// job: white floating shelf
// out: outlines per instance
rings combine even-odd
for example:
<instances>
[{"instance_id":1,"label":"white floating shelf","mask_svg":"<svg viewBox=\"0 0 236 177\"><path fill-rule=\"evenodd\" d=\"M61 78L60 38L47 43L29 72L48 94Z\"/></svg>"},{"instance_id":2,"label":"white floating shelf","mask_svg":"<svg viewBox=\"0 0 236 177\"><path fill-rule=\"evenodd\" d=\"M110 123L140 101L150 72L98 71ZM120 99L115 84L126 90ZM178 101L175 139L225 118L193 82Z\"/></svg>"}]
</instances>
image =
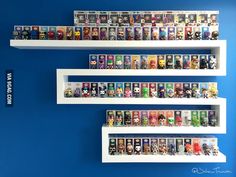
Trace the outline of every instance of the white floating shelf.
<instances>
[{"instance_id":1,"label":"white floating shelf","mask_svg":"<svg viewBox=\"0 0 236 177\"><path fill-rule=\"evenodd\" d=\"M93 50L97 50L106 49L104 50L113 49L187 49L185 48L194 49L215 49L219 48L226 47L226 41L224 40L184 40L180 41L176 40L156 41L103 41L97 40L99 41L93 40L10 40L10 46L21 49L74 49L83 50L88 49Z\"/></svg>"},{"instance_id":2,"label":"white floating shelf","mask_svg":"<svg viewBox=\"0 0 236 177\"><path fill-rule=\"evenodd\" d=\"M226 163L226 157L223 153L219 152L218 156L208 156L202 155L198 156L194 155L189 156L185 155L178 155L174 156L168 155L113 155L115 156L107 154L102 157L102 162L105 163ZM106 151L108 151L108 148L106 148Z\"/></svg>"},{"instance_id":3,"label":"white floating shelf","mask_svg":"<svg viewBox=\"0 0 236 177\"><path fill-rule=\"evenodd\" d=\"M66 76L221 76L225 75L225 71L221 69L209 70L211 69L204 70L198 69L200 70L188 69L179 69L181 70L173 69L137 69L139 70L131 69L59 69L57 70L61 75Z\"/></svg>"},{"instance_id":4,"label":"white floating shelf","mask_svg":"<svg viewBox=\"0 0 236 177\"><path fill-rule=\"evenodd\" d=\"M104 126L102 127L102 131L105 137L110 134L225 134L226 132L226 128L224 125L223 120L220 120L220 122L219 126L213 127L207 126L209 127L205 127L181 126L179 127L175 126L171 127L165 126L157 126L153 127L149 126L145 127L140 126L134 127L135 126L127 127L112 127Z\"/></svg>"}]
</instances>

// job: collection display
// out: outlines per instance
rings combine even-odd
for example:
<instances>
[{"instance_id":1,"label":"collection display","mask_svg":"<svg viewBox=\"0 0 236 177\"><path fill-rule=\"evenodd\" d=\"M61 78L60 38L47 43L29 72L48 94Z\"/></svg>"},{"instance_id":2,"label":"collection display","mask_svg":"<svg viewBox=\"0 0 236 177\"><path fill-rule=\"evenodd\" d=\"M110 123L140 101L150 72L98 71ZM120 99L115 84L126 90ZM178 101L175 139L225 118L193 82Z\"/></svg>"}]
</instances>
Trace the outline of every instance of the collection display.
<instances>
[{"instance_id":1,"label":"collection display","mask_svg":"<svg viewBox=\"0 0 236 177\"><path fill-rule=\"evenodd\" d=\"M139 55L133 55L127 54L123 55L105 54L90 54L89 57L89 68L92 69L216 69L217 67L217 60L214 54L173 54L149 55L145 54Z\"/></svg>"},{"instance_id":2,"label":"collection display","mask_svg":"<svg viewBox=\"0 0 236 177\"><path fill-rule=\"evenodd\" d=\"M20 26L18 25L14 27L12 34L12 38L16 40L78 40L218 40L219 37L218 26L196 27L189 27L191 26L183 27L122 27L92 27L88 26L84 27L75 26Z\"/></svg>"},{"instance_id":3,"label":"collection display","mask_svg":"<svg viewBox=\"0 0 236 177\"><path fill-rule=\"evenodd\" d=\"M198 155L213 156L217 156L219 151L218 145L217 138L213 137L160 137L136 137L122 136L117 137L110 137L109 140L109 148L108 146L109 155L189 155Z\"/></svg>"},{"instance_id":4,"label":"collection display","mask_svg":"<svg viewBox=\"0 0 236 177\"><path fill-rule=\"evenodd\" d=\"M66 82L65 84L64 97L68 98L75 97L85 97L116 98L127 98L131 97L138 98L217 98L218 93L217 86L217 82L209 82L193 83L187 82L183 83L179 82L178 83L168 82L164 83L164 82L159 83L155 82L150 83L146 82L138 83L140 82L80 82Z\"/></svg>"},{"instance_id":5,"label":"collection display","mask_svg":"<svg viewBox=\"0 0 236 177\"><path fill-rule=\"evenodd\" d=\"M214 127L218 125L218 121L216 111L214 110L107 110L106 113L106 125L110 127L117 126L182 126L205 127L210 126Z\"/></svg>"}]
</instances>

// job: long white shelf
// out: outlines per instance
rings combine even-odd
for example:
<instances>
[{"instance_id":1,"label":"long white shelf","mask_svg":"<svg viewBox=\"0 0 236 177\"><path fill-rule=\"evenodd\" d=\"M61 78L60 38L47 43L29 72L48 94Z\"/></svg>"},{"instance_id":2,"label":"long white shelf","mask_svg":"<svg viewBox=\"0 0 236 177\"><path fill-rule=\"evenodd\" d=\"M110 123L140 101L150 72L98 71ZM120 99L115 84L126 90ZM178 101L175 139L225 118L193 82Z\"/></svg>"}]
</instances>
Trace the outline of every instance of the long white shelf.
<instances>
[{"instance_id":1,"label":"long white shelf","mask_svg":"<svg viewBox=\"0 0 236 177\"><path fill-rule=\"evenodd\" d=\"M202 155L198 156L194 155L189 156L185 155L178 155L174 156L168 155L111 155L107 154L106 156L103 156L102 161L104 163L226 163L226 157L223 153L219 152L218 156L208 156ZM105 149L108 151L108 148Z\"/></svg>"},{"instance_id":2,"label":"long white shelf","mask_svg":"<svg viewBox=\"0 0 236 177\"><path fill-rule=\"evenodd\" d=\"M104 135L111 134L225 134L226 132L226 128L224 125L223 120L219 120L221 121L219 125L220 126L212 127L201 127L185 126L181 126L179 127L175 126L171 127L165 126L157 126L153 127L149 126L145 127L139 126L133 127L135 126L127 127L113 127L103 126L102 129L102 133L103 131ZM220 118L223 119L225 118Z\"/></svg>"},{"instance_id":3,"label":"long white shelf","mask_svg":"<svg viewBox=\"0 0 236 177\"><path fill-rule=\"evenodd\" d=\"M179 41L175 40L157 41L103 41L97 40L99 41L93 40L10 40L10 46L21 49L82 49L80 50L89 49L98 50L103 49L107 50L108 49L160 49L183 49L187 48L192 49L214 49L223 47L227 44L225 40L185 40Z\"/></svg>"},{"instance_id":4,"label":"long white shelf","mask_svg":"<svg viewBox=\"0 0 236 177\"><path fill-rule=\"evenodd\" d=\"M57 69L57 72L60 72L61 75L68 76L222 76L226 74L224 69L220 69L210 70L211 69L206 70L202 70L200 69L196 70L192 69L179 69L181 70L173 69L137 69L139 70L131 69Z\"/></svg>"}]
</instances>

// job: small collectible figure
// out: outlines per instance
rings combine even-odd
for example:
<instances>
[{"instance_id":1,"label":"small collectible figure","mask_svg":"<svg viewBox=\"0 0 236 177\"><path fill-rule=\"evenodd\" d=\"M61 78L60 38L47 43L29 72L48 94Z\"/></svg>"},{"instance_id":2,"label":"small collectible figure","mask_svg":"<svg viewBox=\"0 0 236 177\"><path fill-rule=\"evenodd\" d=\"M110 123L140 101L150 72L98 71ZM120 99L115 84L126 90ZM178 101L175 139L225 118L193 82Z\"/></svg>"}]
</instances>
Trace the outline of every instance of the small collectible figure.
<instances>
[{"instance_id":1,"label":"small collectible figure","mask_svg":"<svg viewBox=\"0 0 236 177\"><path fill-rule=\"evenodd\" d=\"M150 97L149 96L149 92L148 83L142 83L141 86L141 97L146 98Z\"/></svg>"},{"instance_id":2,"label":"small collectible figure","mask_svg":"<svg viewBox=\"0 0 236 177\"><path fill-rule=\"evenodd\" d=\"M81 40L82 28L80 27L75 27L74 35L74 39L77 40Z\"/></svg>"},{"instance_id":3,"label":"small collectible figure","mask_svg":"<svg viewBox=\"0 0 236 177\"><path fill-rule=\"evenodd\" d=\"M149 111L149 125L152 126L156 126L157 124L157 112L155 111Z\"/></svg>"},{"instance_id":4,"label":"small collectible figure","mask_svg":"<svg viewBox=\"0 0 236 177\"><path fill-rule=\"evenodd\" d=\"M99 17L100 24L107 24L108 22L108 12L107 12L103 11L105 12L100 12Z\"/></svg>"},{"instance_id":5,"label":"small collectible figure","mask_svg":"<svg viewBox=\"0 0 236 177\"><path fill-rule=\"evenodd\" d=\"M139 111L133 111L132 114L132 125L135 126L140 126L141 124L141 120Z\"/></svg>"},{"instance_id":6,"label":"small collectible figure","mask_svg":"<svg viewBox=\"0 0 236 177\"><path fill-rule=\"evenodd\" d=\"M201 97L204 98L208 98L209 97L208 88L208 83L200 83L200 87Z\"/></svg>"},{"instance_id":7,"label":"small collectible figure","mask_svg":"<svg viewBox=\"0 0 236 177\"><path fill-rule=\"evenodd\" d=\"M125 150L125 140L123 138L119 138L121 139L118 139L118 153L122 155L124 154Z\"/></svg>"},{"instance_id":8,"label":"small collectible figure","mask_svg":"<svg viewBox=\"0 0 236 177\"><path fill-rule=\"evenodd\" d=\"M109 14L110 19L108 20L109 24L110 22L112 26L117 26L118 24L118 12L110 12L110 16Z\"/></svg>"},{"instance_id":9,"label":"small collectible figure","mask_svg":"<svg viewBox=\"0 0 236 177\"><path fill-rule=\"evenodd\" d=\"M97 97L98 95L98 83L91 83L91 97Z\"/></svg>"},{"instance_id":10,"label":"small collectible figure","mask_svg":"<svg viewBox=\"0 0 236 177\"><path fill-rule=\"evenodd\" d=\"M208 65L207 56L205 55L200 55L200 69L208 69Z\"/></svg>"},{"instance_id":11,"label":"small collectible figure","mask_svg":"<svg viewBox=\"0 0 236 177\"><path fill-rule=\"evenodd\" d=\"M218 94L217 83L213 82L209 83L208 84L208 94L209 98L217 98L218 96Z\"/></svg>"},{"instance_id":12,"label":"small collectible figure","mask_svg":"<svg viewBox=\"0 0 236 177\"><path fill-rule=\"evenodd\" d=\"M184 96L183 89L183 84L181 83L175 83L175 97L178 98L182 98Z\"/></svg>"},{"instance_id":13,"label":"small collectible figure","mask_svg":"<svg viewBox=\"0 0 236 177\"><path fill-rule=\"evenodd\" d=\"M202 145L202 149L204 154L205 155L209 156L211 152L211 150L210 146L205 143Z\"/></svg>"},{"instance_id":14,"label":"small collectible figure","mask_svg":"<svg viewBox=\"0 0 236 177\"><path fill-rule=\"evenodd\" d=\"M151 40L159 40L159 31L158 27L152 27L151 30Z\"/></svg>"},{"instance_id":15,"label":"small collectible figure","mask_svg":"<svg viewBox=\"0 0 236 177\"><path fill-rule=\"evenodd\" d=\"M183 69L190 69L190 55L183 55Z\"/></svg>"},{"instance_id":16,"label":"small collectible figure","mask_svg":"<svg viewBox=\"0 0 236 177\"><path fill-rule=\"evenodd\" d=\"M96 55L93 54L89 55L89 69L98 69L98 62L97 64L98 56Z\"/></svg>"},{"instance_id":17,"label":"small collectible figure","mask_svg":"<svg viewBox=\"0 0 236 177\"><path fill-rule=\"evenodd\" d=\"M158 125L163 126L167 125L166 124L166 120L165 111L158 111Z\"/></svg>"},{"instance_id":18,"label":"small collectible figure","mask_svg":"<svg viewBox=\"0 0 236 177\"><path fill-rule=\"evenodd\" d=\"M82 86L82 97L90 97L90 83L83 83Z\"/></svg>"},{"instance_id":19,"label":"small collectible figure","mask_svg":"<svg viewBox=\"0 0 236 177\"><path fill-rule=\"evenodd\" d=\"M173 98L175 96L174 85L173 83L166 83L166 97L169 98Z\"/></svg>"},{"instance_id":20,"label":"small collectible figure","mask_svg":"<svg viewBox=\"0 0 236 177\"><path fill-rule=\"evenodd\" d=\"M141 155L141 149L142 151L141 144L141 139L134 139L134 151L135 155Z\"/></svg>"},{"instance_id":21,"label":"small collectible figure","mask_svg":"<svg viewBox=\"0 0 236 177\"><path fill-rule=\"evenodd\" d=\"M131 111L124 111L124 125L126 126L130 126L132 124Z\"/></svg>"},{"instance_id":22,"label":"small collectible figure","mask_svg":"<svg viewBox=\"0 0 236 177\"><path fill-rule=\"evenodd\" d=\"M165 56L163 55L159 55L157 56L158 62L158 69L165 69Z\"/></svg>"},{"instance_id":23,"label":"small collectible figure","mask_svg":"<svg viewBox=\"0 0 236 177\"><path fill-rule=\"evenodd\" d=\"M126 139L126 151L128 155L132 155L133 153L134 148L133 147L133 139Z\"/></svg>"},{"instance_id":24,"label":"small collectible figure","mask_svg":"<svg viewBox=\"0 0 236 177\"><path fill-rule=\"evenodd\" d=\"M123 118L124 118L123 116L123 112L121 111L116 111L115 124L117 126L123 126L124 122L123 124L124 120Z\"/></svg>"},{"instance_id":25,"label":"small collectible figure","mask_svg":"<svg viewBox=\"0 0 236 177\"><path fill-rule=\"evenodd\" d=\"M32 26L31 35L31 39L34 40L38 40L39 38L39 26Z\"/></svg>"},{"instance_id":26,"label":"small collectible figure","mask_svg":"<svg viewBox=\"0 0 236 177\"><path fill-rule=\"evenodd\" d=\"M158 83L158 97L161 98L165 98L165 84L163 83Z\"/></svg>"},{"instance_id":27,"label":"small collectible figure","mask_svg":"<svg viewBox=\"0 0 236 177\"><path fill-rule=\"evenodd\" d=\"M200 98L201 94L200 95L199 83L193 83L191 84L192 92L192 97L195 98Z\"/></svg>"},{"instance_id":28,"label":"small collectible figure","mask_svg":"<svg viewBox=\"0 0 236 177\"><path fill-rule=\"evenodd\" d=\"M157 88L156 83L149 83L149 97L155 98L156 96L157 98Z\"/></svg>"},{"instance_id":29,"label":"small collectible figure","mask_svg":"<svg viewBox=\"0 0 236 177\"><path fill-rule=\"evenodd\" d=\"M109 27L109 40L116 40L117 38L116 27Z\"/></svg>"},{"instance_id":30,"label":"small collectible figure","mask_svg":"<svg viewBox=\"0 0 236 177\"><path fill-rule=\"evenodd\" d=\"M115 97L115 83L108 83L107 86L108 84L107 91L107 96L110 97Z\"/></svg>"},{"instance_id":31,"label":"small collectible figure","mask_svg":"<svg viewBox=\"0 0 236 177\"><path fill-rule=\"evenodd\" d=\"M168 40L175 40L175 28L173 27L168 27Z\"/></svg>"},{"instance_id":32,"label":"small collectible figure","mask_svg":"<svg viewBox=\"0 0 236 177\"><path fill-rule=\"evenodd\" d=\"M75 84L74 97L80 97L81 95L81 83L77 83Z\"/></svg>"},{"instance_id":33,"label":"small collectible figure","mask_svg":"<svg viewBox=\"0 0 236 177\"><path fill-rule=\"evenodd\" d=\"M149 122L148 124L148 111L141 111L141 125L144 126L148 126Z\"/></svg>"},{"instance_id":34,"label":"small collectible figure","mask_svg":"<svg viewBox=\"0 0 236 177\"><path fill-rule=\"evenodd\" d=\"M148 55L148 65L149 67L147 68L152 69L157 69L157 56L155 55Z\"/></svg>"},{"instance_id":35,"label":"small collectible figure","mask_svg":"<svg viewBox=\"0 0 236 177\"><path fill-rule=\"evenodd\" d=\"M119 97L123 97L124 94L123 89L123 83L116 83L116 88L115 93L116 91L116 97L121 98Z\"/></svg>"},{"instance_id":36,"label":"small collectible figure","mask_svg":"<svg viewBox=\"0 0 236 177\"><path fill-rule=\"evenodd\" d=\"M173 69L174 68L173 59L173 55L166 55L166 65L165 63L166 69Z\"/></svg>"},{"instance_id":37,"label":"small collectible figure","mask_svg":"<svg viewBox=\"0 0 236 177\"><path fill-rule=\"evenodd\" d=\"M175 61L174 68L177 69L182 69L182 56L180 55L174 55L174 63Z\"/></svg>"},{"instance_id":38,"label":"small collectible figure","mask_svg":"<svg viewBox=\"0 0 236 177\"><path fill-rule=\"evenodd\" d=\"M66 88L64 91L64 97L67 98L73 97L72 83L71 85L71 83L67 83Z\"/></svg>"},{"instance_id":39,"label":"small collectible figure","mask_svg":"<svg viewBox=\"0 0 236 177\"><path fill-rule=\"evenodd\" d=\"M65 38L66 31L65 27L57 27L56 35L56 39L59 40L64 40Z\"/></svg>"},{"instance_id":40,"label":"small collectible figure","mask_svg":"<svg viewBox=\"0 0 236 177\"><path fill-rule=\"evenodd\" d=\"M129 55L124 55L124 69L131 69L131 56Z\"/></svg>"},{"instance_id":41,"label":"small collectible figure","mask_svg":"<svg viewBox=\"0 0 236 177\"><path fill-rule=\"evenodd\" d=\"M141 69L147 69L148 67L148 56L146 55L141 55Z\"/></svg>"},{"instance_id":42,"label":"small collectible figure","mask_svg":"<svg viewBox=\"0 0 236 177\"><path fill-rule=\"evenodd\" d=\"M115 69L123 69L123 56L121 55L115 55Z\"/></svg>"},{"instance_id":43,"label":"small collectible figure","mask_svg":"<svg viewBox=\"0 0 236 177\"><path fill-rule=\"evenodd\" d=\"M114 69L114 63L115 59L114 55L107 55L106 66L107 64L106 68L109 69Z\"/></svg>"},{"instance_id":44,"label":"small collectible figure","mask_svg":"<svg viewBox=\"0 0 236 177\"><path fill-rule=\"evenodd\" d=\"M99 28L97 27L92 27L91 35L91 39L94 40L99 40Z\"/></svg>"},{"instance_id":45,"label":"small collectible figure","mask_svg":"<svg viewBox=\"0 0 236 177\"><path fill-rule=\"evenodd\" d=\"M187 98L191 98L192 93L191 84L189 83L183 83L183 95L184 93L183 97Z\"/></svg>"},{"instance_id":46,"label":"small collectible figure","mask_svg":"<svg viewBox=\"0 0 236 177\"><path fill-rule=\"evenodd\" d=\"M151 151L153 155L159 154L158 153L158 139L151 139Z\"/></svg>"},{"instance_id":47,"label":"small collectible figure","mask_svg":"<svg viewBox=\"0 0 236 177\"><path fill-rule=\"evenodd\" d=\"M182 126L183 122L182 116L181 115L181 111L176 111L174 112L175 116L175 125L178 126Z\"/></svg>"},{"instance_id":48,"label":"small collectible figure","mask_svg":"<svg viewBox=\"0 0 236 177\"><path fill-rule=\"evenodd\" d=\"M216 69L217 62L216 59L215 55L209 55L208 58L208 63L209 69Z\"/></svg>"},{"instance_id":49,"label":"small collectible figure","mask_svg":"<svg viewBox=\"0 0 236 177\"><path fill-rule=\"evenodd\" d=\"M131 56L132 60L132 69L140 69L140 55L133 55Z\"/></svg>"},{"instance_id":50,"label":"small collectible figure","mask_svg":"<svg viewBox=\"0 0 236 177\"><path fill-rule=\"evenodd\" d=\"M106 27L100 27L100 38L98 39L103 40L108 40L108 31Z\"/></svg>"},{"instance_id":51,"label":"small collectible figure","mask_svg":"<svg viewBox=\"0 0 236 177\"><path fill-rule=\"evenodd\" d=\"M186 28L185 26L185 40L193 40L193 36L192 27L187 26Z\"/></svg>"},{"instance_id":52,"label":"small collectible figure","mask_svg":"<svg viewBox=\"0 0 236 177\"><path fill-rule=\"evenodd\" d=\"M158 148L160 155L166 155L167 153L167 147L166 143L167 145L166 139L164 139L160 138L159 141L159 147Z\"/></svg>"},{"instance_id":53,"label":"small collectible figure","mask_svg":"<svg viewBox=\"0 0 236 177\"><path fill-rule=\"evenodd\" d=\"M169 126L174 126L175 125L174 112L172 111L166 111L166 117L168 125Z\"/></svg>"},{"instance_id":54,"label":"small collectible figure","mask_svg":"<svg viewBox=\"0 0 236 177\"><path fill-rule=\"evenodd\" d=\"M47 36L48 34L48 40L55 40L56 39L56 35L57 29L56 27L49 27L49 30Z\"/></svg>"},{"instance_id":55,"label":"small collectible figure","mask_svg":"<svg viewBox=\"0 0 236 177\"><path fill-rule=\"evenodd\" d=\"M201 28L199 27L194 27L193 31L194 29L194 40L201 40L202 35L201 32Z\"/></svg>"},{"instance_id":56,"label":"small collectible figure","mask_svg":"<svg viewBox=\"0 0 236 177\"><path fill-rule=\"evenodd\" d=\"M48 27L44 26L41 26L39 32L39 39L42 40L47 40L48 38L47 34L48 32Z\"/></svg>"},{"instance_id":57,"label":"small collectible figure","mask_svg":"<svg viewBox=\"0 0 236 177\"><path fill-rule=\"evenodd\" d=\"M200 118L201 126L206 127L208 124L208 118L207 111L200 111Z\"/></svg>"},{"instance_id":58,"label":"small collectible figure","mask_svg":"<svg viewBox=\"0 0 236 177\"><path fill-rule=\"evenodd\" d=\"M182 114L181 112L184 123L185 126L191 126L192 122L191 117L191 111L187 110L182 110Z\"/></svg>"},{"instance_id":59,"label":"small collectible figure","mask_svg":"<svg viewBox=\"0 0 236 177\"><path fill-rule=\"evenodd\" d=\"M91 40L91 32L90 27L83 27L83 40Z\"/></svg>"},{"instance_id":60,"label":"small collectible figure","mask_svg":"<svg viewBox=\"0 0 236 177\"><path fill-rule=\"evenodd\" d=\"M159 40L166 40L167 38L167 36L166 27L160 27L159 30Z\"/></svg>"},{"instance_id":61,"label":"small collectible figure","mask_svg":"<svg viewBox=\"0 0 236 177\"><path fill-rule=\"evenodd\" d=\"M125 31L124 27L118 27L117 30L117 40L125 40Z\"/></svg>"},{"instance_id":62,"label":"small collectible figure","mask_svg":"<svg viewBox=\"0 0 236 177\"><path fill-rule=\"evenodd\" d=\"M219 149L215 144L213 147L212 145L212 150L213 156L218 156L219 150L217 149Z\"/></svg>"},{"instance_id":63,"label":"small collectible figure","mask_svg":"<svg viewBox=\"0 0 236 177\"><path fill-rule=\"evenodd\" d=\"M200 120L199 116L198 111L191 111L191 115L192 125L194 127L199 127L200 125Z\"/></svg>"},{"instance_id":64,"label":"small collectible figure","mask_svg":"<svg viewBox=\"0 0 236 177\"><path fill-rule=\"evenodd\" d=\"M188 143L186 143L185 146L186 155L192 155L193 151L192 145Z\"/></svg>"},{"instance_id":65,"label":"small collectible figure","mask_svg":"<svg viewBox=\"0 0 236 177\"><path fill-rule=\"evenodd\" d=\"M89 26L93 26L97 24L98 18L99 18L96 12L88 12L87 17L88 22Z\"/></svg>"},{"instance_id":66,"label":"small collectible figure","mask_svg":"<svg viewBox=\"0 0 236 177\"><path fill-rule=\"evenodd\" d=\"M102 98L106 97L107 93L107 88L106 83L99 83L99 87L98 85L99 91L99 96Z\"/></svg>"},{"instance_id":67,"label":"small collectible figure","mask_svg":"<svg viewBox=\"0 0 236 177\"><path fill-rule=\"evenodd\" d=\"M150 28L148 27L143 27L143 40L151 40L151 35Z\"/></svg>"},{"instance_id":68,"label":"small collectible figure","mask_svg":"<svg viewBox=\"0 0 236 177\"><path fill-rule=\"evenodd\" d=\"M197 55L191 55L191 69L199 69L199 56Z\"/></svg>"},{"instance_id":69,"label":"small collectible figure","mask_svg":"<svg viewBox=\"0 0 236 177\"><path fill-rule=\"evenodd\" d=\"M106 61L105 63L106 59L106 55L98 55L98 69L105 69L106 67Z\"/></svg>"},{"instance_id":70,"label":"small collectible figure","mask_svg":"<svg viewBox=\"0 0 236 177\"><path fill-rule=\"evenodd\" d=\"M126 27L126 31L125 36L126 36L125 39L128 40L134 40L134 31L133 27Z\"/></svg>"},{"instance_id":71,"label":"small collectible figure","mask_svg":"<svg viewBox=\"0 0 236 177\"><path fill-rule=\"evenodd\" d=\"M31 27L29 26L24 26L22 32L21 33L21 37L22 35L21 39L26 40L32 39L31 38L31 33L30 35L31 31Z\"/></svg>"},{"instance_id":72,"label":"small collectible figure","mask_svg":"<svg viewBox=\"0 0 236 177\"><path fill-rule=\"evenodd\" d=\"M132 88L132 93L133 97L137 98L140 97L140 83L133 83Z\"/></svg>"},{"instance_id":73,"label":"small collectible figure","mask_svg":"<svg viewBox=\"0 0 236 177\"><path fill-rule=\"evenodd\" d=\"M209 27L202 27L202 40L209 40L210 38L210 34L211 36L209 29Z\"/></svg>"},{"instance_id":74,"label":"small collectible figure","mask_svg":"<svg viewBox=\"0 0 236 177\"><path fill-rule=\"evenodd\" d=\"M208 122L209 126L215 127L217 124L216 114L215 111L211 110L212 111L208 111Z\"/></svg>"},{"instance_id":75,"label":"small collectible figure","mask_svg":"<svg viewBox=\"0 0 236 177\"><path fill-rule=\"evenodd\" d=\"M201 155L201 151L202 151L200 144L197 140L196 142L193 143L193 151L195 155Z\"/></svg>"},{"instance_id":76,"label":"small collectible figure","mask_svg":"<svg viewBox=\"0 0 236 177\"><path fill-rule=\"evenodd\" d=\"M213 31L211 34L211 38L209 39L214 40L218 40L219 34L219 32L217 31Z\"/></svg>"},{"instance_id":77,"label":"small collectible figure","mask_svg":"<svg viewBox=\"0 0 236 177\"><path fill-rule=\"evenodd\" d=\"M128 98L132 96L131 85L131 83L124 83L124 97Z\"/></svg>"},{"instance_id":78,"label":"small collectible figure","mask_svg":"<svg viewBox=\"0 0 236 177\"><path fill-rule=\"evenodd\" d=\"M184 28L182 27L176 27L176 40L184 40Z\"/></svg>"},{"instance_id":79,"label":"small collectible figure","mask_svg":"<svg viewBox=\"0 0 236 177\"><path fill-rule=\"evenodd\" d=\"M135 27L134 30L134 40L142 40L142 28L140 27Z\"/></svg>"},{"instance_id":80,"label":"small collectible figure","mask_svg":"<svg viewBox=\"0 0 236 177\"><path fill-rule=\"evenodd\" d=\"M66 40L73 40L74 34L73 34L74 32L74 28L70 26L69 26L67 27L66 28Z\"/></svg>"},{"instance_id":81,"label":"small collectible figure","mask_svg":"<svg viewBox=\"0 0 236 177\"><path fill-rule=\"evenodd\" d=\"M115 155L116 151L116 139L109 139L109 154L111 155Z\"/></svg>"},{"instance_id":82,"label":"small collectible figure","mask_svg":"<svg viewBox=\"0 0 236 177\"><path fill-rule=\"evenodd\" d=\"M185 148L184 147L184 143L182 138L178 138L177 140L176 138L176 151L178 154L179 155L184 155Z\"/></svg>"},{"instance_id":83,"label":"small collectible figure","mask_svg":"<svg viewBox=\"0 0 236 177\"><path fill-rule=\"evenodd\" d=\"M176 154L176 150L175 139L171 138L167 139L168 150L168 154L171 155L175 155Z\"/></svg>"},{"instance_id":84,"label":"small collectible figure","mask_svg":"<svg viewBox=\"0 0 236 177\"><path fill-rule=\"evenodd\" d=\"M107 113L107 118L106 122L107 120L107 125L111 127L115 126L114 125L115 119L115 111L108 110Z\"/></svg>"},{"instance_id":85,"label":"small collectible figure","mask_svg":"<svg viewBox=\"0 0 236 177\"><path fill-rule=\"evenodd\" d=\"M197 22L197 14L187 14L187 16L186 20L187 24L185 25L190 26L196 26Z\"/></svg>"},{"instance_id":86,"label":"small collectible figure","mask_svg":"<svg viewBox=\"0 0 236 177\"><path fill-rule=\"evenodd\" d=\"M149 139L143 139L142 143L143 145L143 149L144 155L148 155L150 152L151 151L149 143Z\"/></svg>"},{"instance_id":87,"label":"small collectible figure","mask_svg":"<svg viewBox=\"0 0 236 177\"><path fill-rule=\"evenodd\" d=\"M14 26L14 30L12 34L13 35L13 39L15 40L22 39L22 34L21 36L22 30L22 26Z\"/></svg>"}]
</instances>

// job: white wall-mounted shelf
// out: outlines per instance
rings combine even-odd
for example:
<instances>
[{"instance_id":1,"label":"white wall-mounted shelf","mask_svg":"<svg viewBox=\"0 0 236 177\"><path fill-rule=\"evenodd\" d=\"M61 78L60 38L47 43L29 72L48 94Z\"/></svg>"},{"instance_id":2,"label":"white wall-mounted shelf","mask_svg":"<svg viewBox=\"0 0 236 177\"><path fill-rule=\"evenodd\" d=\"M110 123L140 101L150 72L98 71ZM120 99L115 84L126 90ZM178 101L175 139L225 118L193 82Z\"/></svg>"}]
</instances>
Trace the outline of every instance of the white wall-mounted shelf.
<instances>
[{"instance_id":1,"label":"white wall-mounted shelf","mask_svg":"<svg viewBox=\"0 0 236 177\"><path fill-rule=\"evenodd\" d=\"M226 157L223 153L219 152L218 156L208 156L202 155L198 156L194 155L189 156L185 155L178 155L174 156L168 155L113 155L113 156L108 154L108 148L106 148L107 154L105 155L103 155L102 160L103 163L226 163Z\"/></svg>"},{"instance_id":2,"label":"white wall-mounted shelf","mask_svg":"<svg viewBox=\"0 0 236 177\"><path fill-rule=\"evenodd\" d=\"M185 155L178 155L174 156L168 155L109 155L108 149L109 145L109 135L112 134L168 134L194 134L194 133L198 134L198 131L201 135L202 134L211 133L211 131L215 132L219 132L219 130L213 129L211 129L211 127L204 128L206 129L200 127L199 130L195 130L197 129L190 127L186 128L182 127L178 127L180 128L179 130L174 127L170 127L170 129L167 129L159 127L109 127L103 126L102 129L102 162L105 163L142 163L140 162L149 163L225 163L226 161L226 156L220 152L219 152L218 156L207 156L203 155L199 156L193 155L189 156ZM216 127L214 128L218 128L220 127ZM200 133L201 130L203 132ZM208 129L209 131L205 130ZM174 130L169 130L172 129Z\"/></svg>"}]
</instances>

